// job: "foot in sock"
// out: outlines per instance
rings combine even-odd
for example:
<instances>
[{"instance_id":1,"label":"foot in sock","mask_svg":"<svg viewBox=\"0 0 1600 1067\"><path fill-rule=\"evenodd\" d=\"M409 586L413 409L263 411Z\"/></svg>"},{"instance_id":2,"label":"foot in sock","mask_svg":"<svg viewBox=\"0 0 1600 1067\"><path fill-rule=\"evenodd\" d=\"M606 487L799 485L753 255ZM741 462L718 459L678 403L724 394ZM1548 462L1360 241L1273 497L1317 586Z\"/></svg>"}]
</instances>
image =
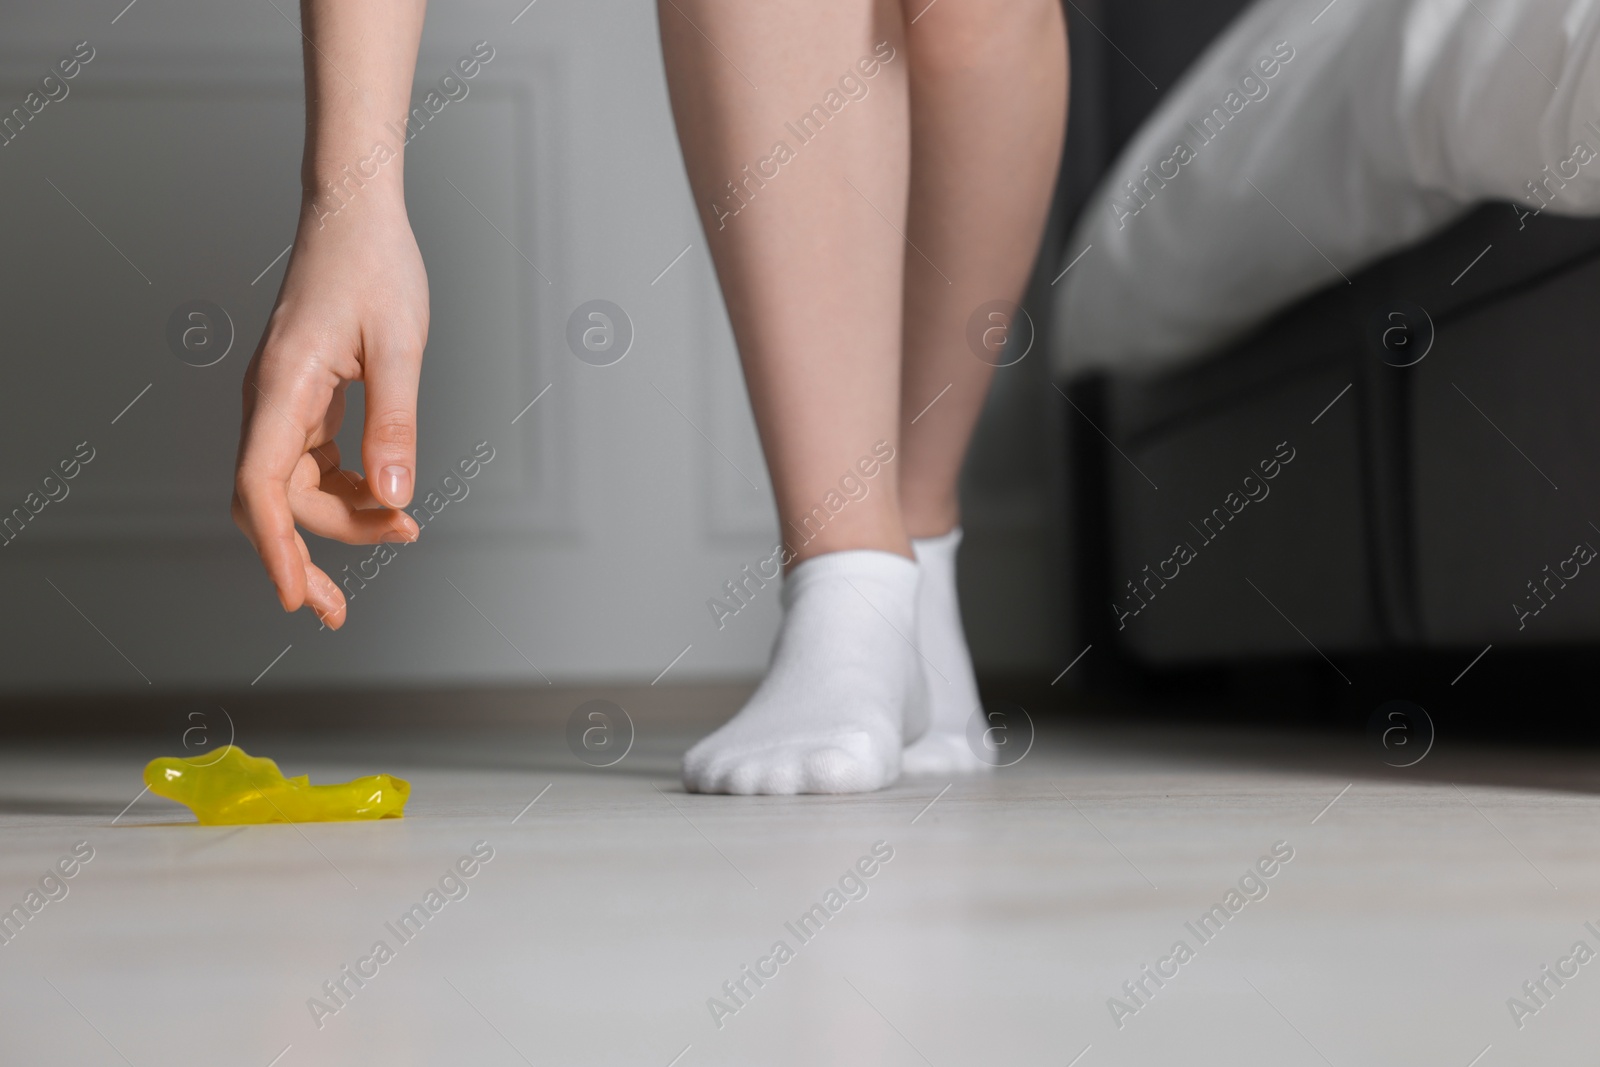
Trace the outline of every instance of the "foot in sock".
<instances>
[{"instance_id":1,"label":"foot in sock","mask_svg":"<svg viewBox=\"0 0 1600 1067\"><path fill-rule=\"evenodd\" d=\"M927 703L921 663L914 648L918 568L912 560L886 551L854 550L822 554L796 565L785 579L782 595L784 616L765 678L741 711L730 721L693 747L684 758L684 785L690 792L751 794L840 793L872 791L892 783L900 773L903 746L927 729Z\"/></svg>"},{"instance_id":2,"label":"foot in sock","mask_svg":"<svg viewBox=\"0 0 1600 1067\"><path fill-rule=\"evenodd\" d=\"M981 715L981 705L969 652L963 632L956 586L956 557L963 533L959 526L943 536L913 540L913 547L921 573L917 602L918 666L925 672L932 720L927 734L907 748L901 762L906 774L939 775L988 770L992 764L979 759L969 743L968 726L975 715Z\"/></svg>"}]
</instances>

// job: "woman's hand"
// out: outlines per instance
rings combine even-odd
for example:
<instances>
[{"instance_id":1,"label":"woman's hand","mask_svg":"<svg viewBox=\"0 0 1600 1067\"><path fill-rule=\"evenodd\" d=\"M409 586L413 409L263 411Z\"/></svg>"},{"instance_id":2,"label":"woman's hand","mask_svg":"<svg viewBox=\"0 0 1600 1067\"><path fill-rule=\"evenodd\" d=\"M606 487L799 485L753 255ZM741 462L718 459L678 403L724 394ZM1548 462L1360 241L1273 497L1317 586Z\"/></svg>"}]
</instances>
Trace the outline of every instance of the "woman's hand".
<instances>
[{"instance_id":1,"label":"woman's hand","mask_svg":"<svg viewBox=\"0 0 1600 1067\"><path fill-rule=\"evenodd\" d=\"M278 300L244 379L243 423L232 506L233 518L258 551L286 612L309 605L331 629L345 621L346 600L335 582L314 563L297 525L310 533L348 543L409 542L418 536L419 526L403 511L415 488L418 379L429 325L427 276L397 186L372 184L355 191L352 201L335 215L307 203ZM364 381L366 402L360 473L343 469L335 438L343 418L347 385Z\"/></svg>"}]
</instances>

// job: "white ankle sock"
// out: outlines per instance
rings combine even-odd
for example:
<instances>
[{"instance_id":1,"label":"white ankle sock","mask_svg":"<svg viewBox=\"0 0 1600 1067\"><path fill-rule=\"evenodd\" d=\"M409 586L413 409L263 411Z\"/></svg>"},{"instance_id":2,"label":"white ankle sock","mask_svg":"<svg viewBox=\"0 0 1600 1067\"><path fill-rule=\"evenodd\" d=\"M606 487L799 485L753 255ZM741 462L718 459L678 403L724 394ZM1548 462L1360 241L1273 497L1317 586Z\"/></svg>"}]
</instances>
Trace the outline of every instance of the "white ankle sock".
<instances>
[{"instance_id":1,"label":"white ankle sock","mask_svg":"<svg viewBox=\"0 0 1600 1067\"><path fill-rule=\"evenodd\" d=\"M742 710L729 722L693 747L684 758L684 785L691 792L751 794L837 793L871 791L892 783L899 775L903 745L926 730L927 707L922 666L915 649L918 566L911 560L889 552L854 549L817 556L798 564L785 579L782 594L784 614L765 678Z\"/></svg>"},{"instance_id":2,"label":"white ankle sock","mask_svg":"<svg viewBox=\"0 0 1600 1067\"><path fill-rule=\"evenodd\" d=\"M975 714L981 714L980 700L962 624L956 585L956 559L963 532L959 526L943 536L913 540L912 544L921 572L917 601L918 664L926 675L932 721L928 733L906 749L901 763L906 774L949 774L989 769L991 765L979 759L969 745L968 726Z\"/></svg>"}]
</instances>

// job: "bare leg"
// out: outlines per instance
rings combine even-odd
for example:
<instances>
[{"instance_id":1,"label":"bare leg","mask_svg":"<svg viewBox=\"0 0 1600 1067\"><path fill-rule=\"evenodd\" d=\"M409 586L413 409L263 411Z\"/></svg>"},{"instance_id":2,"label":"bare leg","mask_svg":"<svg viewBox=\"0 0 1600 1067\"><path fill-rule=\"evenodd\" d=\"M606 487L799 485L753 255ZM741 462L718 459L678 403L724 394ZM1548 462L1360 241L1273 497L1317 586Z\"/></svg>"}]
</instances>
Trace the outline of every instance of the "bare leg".
<instances>
[{"instance_id":1,"label":"bare leg","mask_svg":"<svg viewBox=\"0 0 1600 1067\"><path fill-rule=\"evenodd\" d=\"M898 0L815 0L789 5L751 5L750 0L666 0L659 9L670 90L688 172L719 274L775 490L783 534L797 561L842 549L879 549L910 556L894 475L872 479L867 495L832 513L824 502L880 440L898 452L902 271L909 146L903 30ZM780 141L791 158L774 157Z\"/></svg>"},{"instance_id":2,"label":"bare leg","mask_svg":"<svg viewBox=\"0 0 1600 1067\"><path fill-rule=\"evenodd\" d=\"M1066 39L1059 0L944 0L929 8L926 0L906 0L913 148L907 234L900 479L902 509L921 570L917 609L918 645L930 695L931 730L903 754L906 773L947 774L1005 761L998 749L981 760L968 735L968 723L981 708L956 594L955 559L961 536L957 481L994 369L972 350L968 322L987 303L1020 301L1047 214L1064 137L1067 84ZM980 744L1003 733L980 733Z\"/></svg>"},{"instance_id":3,"label":"bare leg","mask_svg":"<svg viewBox=\"0 0 1600 1067\"><path fill-rule=\"evenodd\" d=\"M957 480L994 371L968 347L967 319L987 301L1019 301L1037 252L1057 173L1065 127L1067 95L1066 39L1059 0L944 0L929 8L926 0L904 0L908 14L907 48L911 81L912 157L905 276L900 488L905 523L911 538L943 535L960 523Z\"/></svg>"}]
</instances>

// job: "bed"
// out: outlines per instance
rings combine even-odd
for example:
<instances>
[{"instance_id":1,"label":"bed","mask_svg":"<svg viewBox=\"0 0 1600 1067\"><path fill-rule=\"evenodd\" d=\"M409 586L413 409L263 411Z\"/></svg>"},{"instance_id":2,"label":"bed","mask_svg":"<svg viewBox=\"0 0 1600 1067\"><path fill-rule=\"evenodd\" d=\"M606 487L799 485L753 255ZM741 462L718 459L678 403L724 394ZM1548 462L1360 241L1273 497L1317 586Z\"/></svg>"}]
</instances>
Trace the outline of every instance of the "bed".
<instances>
[{"instance_id":1,"label":"bed","mask_svg":"<svg viewBox=\"0 0 1600 1067\"><path fill-rule=\"evenodd\" d=\"M1333 4L1262 0L1243 11L1163 97L1095 187L1062 250L1048 345L1058 385L1070 395L1074 602L1084 606L1078 633L1143 664L1177 665L1266 656L1305 657L1335 686L1349 682L1341 656L1429 648L1467 659L1485 647L1581 646L1600 638L1600 577L1579 560L1600 543L1600 445L1592 416L1600 386L1594 353L1600 318L1600 3L1546 0L1334 0Z\"/></svg>"}]
</instances>

